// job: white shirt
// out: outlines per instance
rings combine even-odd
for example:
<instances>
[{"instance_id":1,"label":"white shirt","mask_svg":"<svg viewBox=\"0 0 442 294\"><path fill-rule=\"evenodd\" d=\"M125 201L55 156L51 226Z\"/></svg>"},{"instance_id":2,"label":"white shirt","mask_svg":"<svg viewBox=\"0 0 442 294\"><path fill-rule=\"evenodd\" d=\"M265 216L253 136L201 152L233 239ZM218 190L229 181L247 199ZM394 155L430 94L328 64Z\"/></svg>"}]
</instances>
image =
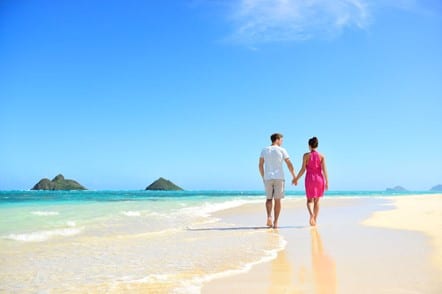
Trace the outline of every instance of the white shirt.
<instances>
[{"instance_id":1,"label":"white shirt","mask_svg":"<svg viewBox=\"0 0 442 294\"><path fill-rule=\"evenodd\" d=\"M264 180L271 180L275 179L280 180L284 180L283 161L289 158L287 151L281 147L276 145L272 145L263 149L260 157L264 159Z\"/></svg>"}]
</instances>

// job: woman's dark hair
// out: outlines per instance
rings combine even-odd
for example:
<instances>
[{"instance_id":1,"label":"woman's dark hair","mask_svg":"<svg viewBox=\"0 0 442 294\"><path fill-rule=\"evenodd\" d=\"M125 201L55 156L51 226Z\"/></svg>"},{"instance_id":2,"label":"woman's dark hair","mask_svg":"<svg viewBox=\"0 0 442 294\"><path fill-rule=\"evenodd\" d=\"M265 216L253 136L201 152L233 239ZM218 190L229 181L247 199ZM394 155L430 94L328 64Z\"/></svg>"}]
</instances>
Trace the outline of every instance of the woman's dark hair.
<instances>
[{"instance_id":1,"label":"woman's dark hair","mask_svg":"<svg viewBox=\"0 0 442 294\"><path fill-rule=\"evenodd\" d=\"M270 138L272 143L273 143L277 140L283 138L283 135L279 133L275 133L273 134L272 134Z\"/></svg>"},{"instance_id":2,"label":"woman's dark hair","mask_svg":"<svg viewBox=\"0 0 442 294\"><path fill-rule=\"evenodd\" d=\"M318 146L318 141L317 137L313 137L309 139L308 143L311 148L317 148Z\"/></svg>"}]
</instances>

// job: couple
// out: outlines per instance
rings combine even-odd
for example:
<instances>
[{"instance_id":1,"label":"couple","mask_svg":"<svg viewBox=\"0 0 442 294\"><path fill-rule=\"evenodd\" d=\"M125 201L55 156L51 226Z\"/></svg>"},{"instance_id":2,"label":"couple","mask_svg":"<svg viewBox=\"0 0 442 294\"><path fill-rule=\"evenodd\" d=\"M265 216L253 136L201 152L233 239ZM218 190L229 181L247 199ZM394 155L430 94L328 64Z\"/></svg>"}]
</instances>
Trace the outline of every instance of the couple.
<instances>
[{"instance_id":1,"label":"couple","mask_svg":"<svg viewBox=\"0 0 442 294\"><path fill-rule=\"evenodd\" d=\"M302 167L297 176L288 154L286 150L281 147L283 140L283 134L275 133L270 136L272 145L262 150L259 162L259 170L264 182L266 194L267 227L278 228L278 220L281 208L281 201L284 197L284 187L285 181L283 169L284 160L292 176L292 184L297 185L299 180L306 170L305 186L307 201L307 206L310 217L310 225L315 227L319 211L319 202L320 198L328 188L328 178L325 161L325 157L316 151L318 144L318 140L315 136L308 141L310 152L303 155ZM272 214L273 198L274 200L274 217L272 220Z\"/></svg>"}]
</instances>

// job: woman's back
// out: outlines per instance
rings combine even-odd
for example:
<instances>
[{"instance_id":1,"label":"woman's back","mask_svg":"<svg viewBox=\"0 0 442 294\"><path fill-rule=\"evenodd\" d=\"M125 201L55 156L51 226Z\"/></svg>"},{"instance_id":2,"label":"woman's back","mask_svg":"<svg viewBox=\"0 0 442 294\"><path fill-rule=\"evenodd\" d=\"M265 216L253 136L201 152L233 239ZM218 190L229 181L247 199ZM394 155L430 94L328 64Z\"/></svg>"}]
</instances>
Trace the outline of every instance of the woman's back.
<instances>
[{"instance_id":1,"label":"woman's back","mask_svg":"<svg viewBox=\"0 0 442 294\"><path fill-rule=\"evenodd\" d=\"M319 153L315 151L312 151L310 154L308 162L306 166L306 168L307 174L311 173L316 174L322 174L321 159L321 157Z\"/></svg>"},{"instance_id":2,"label":"woman's back","mask_svg":"<svg viewBox=\"0 0 442 294\"><path fill-rule=\"evenodd\" d=\"M305 182L306 189L306 193L308 198L313 197L319 197L323 196L324 190L324 176L322 170L322 159L320 154L314 150L312 150L309 155L308 161L306 165L306 170L307 172Z\"/></svg>"}]
</instances>

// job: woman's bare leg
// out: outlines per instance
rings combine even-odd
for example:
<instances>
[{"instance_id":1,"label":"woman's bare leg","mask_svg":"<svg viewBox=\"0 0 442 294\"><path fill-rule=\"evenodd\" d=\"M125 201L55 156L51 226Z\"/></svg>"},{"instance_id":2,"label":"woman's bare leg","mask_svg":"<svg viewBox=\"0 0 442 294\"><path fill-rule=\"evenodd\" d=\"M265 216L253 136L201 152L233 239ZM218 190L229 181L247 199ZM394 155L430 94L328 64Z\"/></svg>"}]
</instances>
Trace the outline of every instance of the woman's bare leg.
<instances>
[{"instance_id":1,"label":"woman's bare leg","mask_svg":"<svg viewBox=\"0 0 442 294\"><path fill-rule=\"evenodd\" d=\"M314 221L316 225L317 218L319 213L320 205L319 203L320 199L321 198L314 198L314 210L313 208L314 216Z\"/></svg>"},{"instance_id":2,"label":"woman's bare leg","mask_svg":"<svg viewBox=\"0 0 442 294\"><path fill-rule=\"evenodd\" d=\"M307 205L308 211L310 215L310 225L313 226L315 225L315 221L314 206L313 208L314 203L313 199L307 199Z\"/></svg>"}]
</instances>

